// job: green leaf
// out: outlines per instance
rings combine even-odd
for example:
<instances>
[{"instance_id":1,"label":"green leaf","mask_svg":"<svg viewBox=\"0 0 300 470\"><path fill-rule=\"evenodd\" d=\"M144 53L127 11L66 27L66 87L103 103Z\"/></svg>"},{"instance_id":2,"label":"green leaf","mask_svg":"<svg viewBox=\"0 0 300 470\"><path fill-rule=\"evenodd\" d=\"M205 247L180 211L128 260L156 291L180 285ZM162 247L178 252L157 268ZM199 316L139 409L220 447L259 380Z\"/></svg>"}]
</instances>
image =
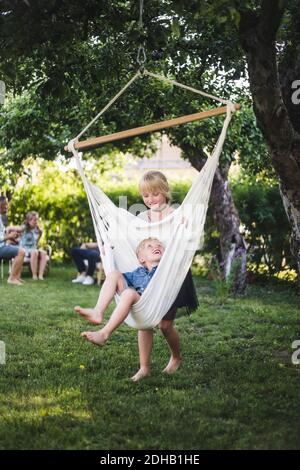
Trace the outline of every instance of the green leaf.
<instances>
[{"instance_id":1,"label":"green leaf","mask_svg":"<svg viewBox=\"0 0 300 470\"><path fill-rule=\"evenodd\" d=\"M172 32L176 38L180 37L181 32L180 31L180 24L178 19L174 19L171 26Z\"/></svg>"}]
</instances>

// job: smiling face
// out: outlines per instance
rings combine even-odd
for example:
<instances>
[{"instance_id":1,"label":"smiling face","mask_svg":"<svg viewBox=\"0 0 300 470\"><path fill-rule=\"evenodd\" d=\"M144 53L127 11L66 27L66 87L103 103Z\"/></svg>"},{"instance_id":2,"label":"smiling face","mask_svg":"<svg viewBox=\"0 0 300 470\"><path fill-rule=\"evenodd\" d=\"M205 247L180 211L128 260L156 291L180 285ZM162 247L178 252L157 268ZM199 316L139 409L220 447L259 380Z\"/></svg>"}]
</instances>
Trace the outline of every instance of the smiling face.
<instances>
[{"instance_id":1,"label":"smiling face","mask_svg":"<svg viewBox=\"0 0 300 470\"><path fill-rule=\"evenodd\" d=\"M153 238L148 238L150 239L143 240L140 244L137 250L137 255L140 262L147 267L150 265L154 266L158 264L162 257L164 252L164 247L162 243L158 240Z\"/></svg>"},{"instance_id":2,"label":"smiling face","mask_svg":"<svg viewBox=\"0 0 300 470\"><path fill-rule=\"evenodd\" d=\"M171 197L169 185L167 180L164 174L159 171L150 171L145 173L141 179L139 185L139 191L141 195L146 206L153 210L157 210L161 209L166 205L170 203Z\"/></svg>"},{"instance_id":3,"label":"smiling face","mask_svg":"<svg viewBox=\"0 0 300 470\"><path fill-rule=\"evenodd\" d=\"M36 228L38 224L38 215L35 213L29 213L27 217L27 222L29 227L32 229Z\"/></svg>"},{"instance_id":4,"label":"smiling face","mask_svg":"<svg viewBox=\"0 0 300 470\"><path fill-rule=\"evenodd\" d=\"M166 205L167 203L166 197L162 193L158 192L157 192L146 191L142 192L142 197L145 205L149 208L153 210L158 209Z\"/></svg>"}]
</instances>

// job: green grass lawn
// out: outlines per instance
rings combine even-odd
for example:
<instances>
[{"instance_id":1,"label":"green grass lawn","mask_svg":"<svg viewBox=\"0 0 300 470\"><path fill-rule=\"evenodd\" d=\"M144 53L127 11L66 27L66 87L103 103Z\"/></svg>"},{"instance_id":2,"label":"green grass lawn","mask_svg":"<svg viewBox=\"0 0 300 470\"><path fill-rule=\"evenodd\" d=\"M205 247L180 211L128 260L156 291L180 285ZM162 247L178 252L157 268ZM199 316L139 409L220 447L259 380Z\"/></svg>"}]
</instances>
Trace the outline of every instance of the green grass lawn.
<instances>
[{"instance_id":1,"label":"green grass lawn","mask_svg":"<svg viewBox=\"0 0 300 470\"><path fill-rule=\"evenodd\" d=\"M300 367L291 363L292 342L300 338L300 322L298 300L292 288L250 287L246 296L240 299L229 299L223 306L218 303L213 286L209 281L196 279L201 306L191 317L179 316L177 324L181 336L184 365L174 376L166 376L161 373L168 360L168 351L165 341L159 331L155 336L152 376L136 385L128 379L138 369L137 333L125 326L116 331L106 346L100 349L80 338L80 333L88 325L71 311L77 303L91 307L98 297L98 288L72 285L70 281L75 272L70 268L52 268L50 277L43 283L28 280L23 287L8 286L5 282L0 283L0 339L6 343L6 364L0 365L0 449L199 449L300 449Z\"/></svg>"}]
</instances>

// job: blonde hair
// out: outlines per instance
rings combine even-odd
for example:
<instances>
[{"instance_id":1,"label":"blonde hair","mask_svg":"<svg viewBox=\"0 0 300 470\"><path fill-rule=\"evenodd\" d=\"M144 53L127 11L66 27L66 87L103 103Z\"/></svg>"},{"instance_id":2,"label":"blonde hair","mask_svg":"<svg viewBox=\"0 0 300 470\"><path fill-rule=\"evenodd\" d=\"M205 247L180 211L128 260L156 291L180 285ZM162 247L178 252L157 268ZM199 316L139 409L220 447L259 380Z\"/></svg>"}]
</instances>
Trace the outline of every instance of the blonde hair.
<instances>
[{"instance_id":1,"label":"blonde hair","mask_svg":"<svg viewBox=\"0 0 300 470\"><path fill-rule=\"evenodd\" d=\"M139 183L139 191L141 195L145 191L154 192L158 192L162 194L166 199L167 203L170 203L171 199L171 193L168 181L166 177L162 172L158 171L147 171L142 177Z\"/></svg>"},{"instance_id":2,"label":"blonde hair","mask_svg":"<svg viewBox=\"0 0 300 470\"><path fill-rule=\"evenodd\" d=\"M156 241L160 243L161 243L157 238L151 237L149 237L141 241L138 245L136 249L136 255L138 259L139 259L141 251L145 248L146 243L148 243L150 241Z\"/></svg>"}]
</instances>

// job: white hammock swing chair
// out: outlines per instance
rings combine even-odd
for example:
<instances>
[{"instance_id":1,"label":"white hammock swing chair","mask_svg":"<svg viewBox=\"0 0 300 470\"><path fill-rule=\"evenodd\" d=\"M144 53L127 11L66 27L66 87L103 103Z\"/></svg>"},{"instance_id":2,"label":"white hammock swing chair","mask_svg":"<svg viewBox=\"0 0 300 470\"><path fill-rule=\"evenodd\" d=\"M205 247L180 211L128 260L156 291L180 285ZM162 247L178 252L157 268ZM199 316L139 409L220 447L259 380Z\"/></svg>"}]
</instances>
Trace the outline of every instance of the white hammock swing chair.
<instances>
[{"instance_id":1,"label":"white hammock swing chair","mask_svg":"<svg viewBox=\"0 0 300 470\"><path fill-rule=\"evenodd\" d=\"M195 253L198 247L203 231L212 183L232 115L240 106L231 102L179 83L162 76L144 70L138 72L125 86L65 148L74 154L79 173L82 179L88 199L104 270L106 274L114 270L122 272L132 271L140 265L135 253L136 247L141 240L150 237L158 238L165 245L165 252L152 279L136 304L134 304L129 315L125 321L129 326L139 329L152 328L158 324L174 302L190 267ZM176 209L162 221L151 223L133 215L124 209L116 207L100 188L90 183L85 175L78 151L93 148L103 143L158 130L208 117L221 114L226 114L221 134L211 155L197 176L180 207ZM96 120L115 102L134 81L143 76L149 76L168 83L221 102L224 106L207 111L184 116L166 121L83 141L78 140ZM116 295L117 303L120 298Z\"/></svg>"}]
</instances>

